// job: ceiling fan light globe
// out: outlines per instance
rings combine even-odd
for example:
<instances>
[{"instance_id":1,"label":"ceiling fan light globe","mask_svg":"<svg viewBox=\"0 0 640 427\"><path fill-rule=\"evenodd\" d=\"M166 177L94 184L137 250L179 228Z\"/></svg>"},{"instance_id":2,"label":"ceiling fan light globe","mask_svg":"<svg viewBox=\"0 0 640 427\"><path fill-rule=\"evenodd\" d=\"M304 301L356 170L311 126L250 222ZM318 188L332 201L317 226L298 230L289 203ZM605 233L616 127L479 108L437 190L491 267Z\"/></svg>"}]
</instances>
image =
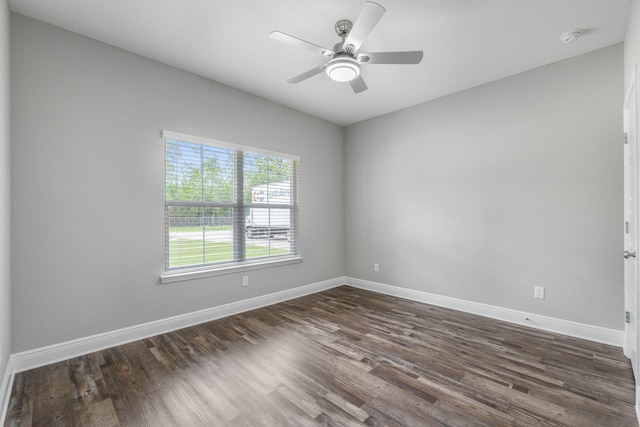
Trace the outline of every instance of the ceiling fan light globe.
<instances>
[{"instance_id":1,"label":"ceiling fan light globe","mask_svg":"<svg viewBox=\"0 0 640 427\"><path fill-rule=\"evenodd\" d=\"M333 80L339 82L347 82L352 80L357 77L358 73L354 68L347 66L338 66L333 68L329 72L329 77Z\"/></svg>"},{"instance_id":2,"label":"ceiling fan light globe","mask_svg":"<svg viewBox=\"0 0 640 427\"><path fill-rule=\"evenodd\" d=\"M358 63L354 60L348 59L335 59L328 64L326 68L326 72L329 77L333 80L339 82L348 82L354 79L360 75L360 67Z\"/></svg>"}]
</instances>

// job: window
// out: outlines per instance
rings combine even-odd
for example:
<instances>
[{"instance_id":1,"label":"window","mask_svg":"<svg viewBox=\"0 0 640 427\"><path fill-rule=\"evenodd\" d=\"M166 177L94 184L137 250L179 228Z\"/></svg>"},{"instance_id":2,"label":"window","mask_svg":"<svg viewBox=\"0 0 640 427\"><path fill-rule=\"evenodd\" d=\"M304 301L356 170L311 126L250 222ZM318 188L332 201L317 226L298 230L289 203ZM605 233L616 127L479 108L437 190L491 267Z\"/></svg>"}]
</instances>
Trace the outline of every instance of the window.
<instances>
[{"instance_id":1,"label":"window","mask_svg":"<svg viewBox=\"0 0 640 427\"><path fill-rule=\"evenodd\" d=\"M294 156L172 132L164 130L165 152L165 272L220 270L281 260L299 259L297 247L297 172L299 159Z\"/></svg>"}]
</instances>

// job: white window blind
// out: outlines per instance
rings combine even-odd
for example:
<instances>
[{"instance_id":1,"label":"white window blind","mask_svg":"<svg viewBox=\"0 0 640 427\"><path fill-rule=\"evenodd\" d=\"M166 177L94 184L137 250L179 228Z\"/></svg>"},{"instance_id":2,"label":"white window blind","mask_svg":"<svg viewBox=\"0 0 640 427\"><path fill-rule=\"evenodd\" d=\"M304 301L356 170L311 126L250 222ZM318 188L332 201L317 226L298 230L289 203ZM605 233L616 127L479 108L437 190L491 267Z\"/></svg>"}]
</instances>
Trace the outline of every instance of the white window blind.
<instances>
[{"instance_id":1,"label":"white window blind","mask_svg":"<svg viewBox=\"0 0 640 427\"><path fill-rule=\"evenodd\" d=\"M297 176L299 159L295 156L168 131L164 131L165 151L165 271L209 269L297 256L297 206L298 194Z\"/></svg>"}]
</instances>

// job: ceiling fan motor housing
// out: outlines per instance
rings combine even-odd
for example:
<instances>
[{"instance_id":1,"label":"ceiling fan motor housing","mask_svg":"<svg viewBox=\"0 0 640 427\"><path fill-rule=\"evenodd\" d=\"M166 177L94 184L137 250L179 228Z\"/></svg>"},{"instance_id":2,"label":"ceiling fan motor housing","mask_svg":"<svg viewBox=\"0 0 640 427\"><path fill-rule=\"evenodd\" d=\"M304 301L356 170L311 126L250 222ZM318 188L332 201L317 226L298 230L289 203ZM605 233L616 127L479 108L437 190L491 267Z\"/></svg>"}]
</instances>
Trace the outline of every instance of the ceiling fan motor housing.
<instances>
[{"instance_id":1,"label":"ceiling fan motor housing","mask_svg":"<svg viewBox=\"0 0 640 427\"><path fill-rule=\"evenodd\" d=\"M350 32L353 27L353 23L349 20L344 19L336 22L335 26L335 30L338 36L344 39L348 36Z\"/></svg>"}]
</instances>

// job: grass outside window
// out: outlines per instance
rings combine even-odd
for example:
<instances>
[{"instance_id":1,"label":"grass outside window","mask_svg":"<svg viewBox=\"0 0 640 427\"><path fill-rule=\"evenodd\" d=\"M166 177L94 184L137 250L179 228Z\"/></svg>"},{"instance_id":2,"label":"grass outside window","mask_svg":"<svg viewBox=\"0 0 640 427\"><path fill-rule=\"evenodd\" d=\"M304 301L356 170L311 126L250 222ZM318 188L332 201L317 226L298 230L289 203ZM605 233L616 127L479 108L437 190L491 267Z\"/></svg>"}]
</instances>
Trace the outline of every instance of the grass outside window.
<instances>
[{"instance_id":1,"label":"grass outside window","mask_svg":"<svg viewBox=\"0 0 640 427\"><path fill-rule=\"evenodd\" d=\"M193 265L227 262L233 262L233 244L230 242L223 242L207 241L188 239L178 239L170 241L169 247L171 263L170 268L181 267L187 267ZM265 246L254 244L247 244L246 247L247 258L256 258L291 254L290 250L282 248Z\"/></svg>"}]
</instances>

